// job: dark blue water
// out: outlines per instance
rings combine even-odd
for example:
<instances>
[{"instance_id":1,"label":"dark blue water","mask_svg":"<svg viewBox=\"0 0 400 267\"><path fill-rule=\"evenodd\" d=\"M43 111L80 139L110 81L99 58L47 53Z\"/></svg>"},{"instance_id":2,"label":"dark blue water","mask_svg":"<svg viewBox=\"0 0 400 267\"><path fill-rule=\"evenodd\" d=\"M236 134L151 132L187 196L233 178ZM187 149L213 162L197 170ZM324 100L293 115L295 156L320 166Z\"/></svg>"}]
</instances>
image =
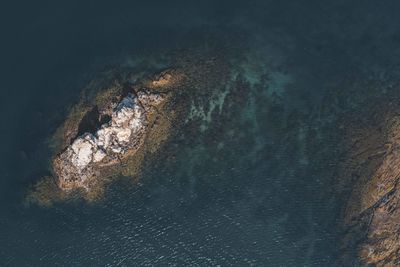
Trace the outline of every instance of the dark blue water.
<instances>
[{"instance_id":1,"label":"dark blue water","mask_svg":"<svg viewBox=\"0 0 400 267\"><path fill-rule=\"evenodd\" d=\"M338 226L341 201L332 189L335 182L335 168L339 162L341 135L337 122L347 111L357 109L357 95L369 94L364 88L354 88L354 80L379 80L383 91L397 78L400 48L399 4L394 1L377 2L373 1L271 1L203 1L199 3L180 1L157 2L153 1L109 3L90 1L83 3L71 1L39 3L26 2L4 6L2 14L0 109L1 113L0 198L0 266L316 266L338 266L340 232ZM171 145L177 159L172 165L157 167L146 171L140 185L127 187L123 181L114 183L107 192L104 200L94 204L79 202L57 204L50 208L25 205L23 199L30 185L48 172L51 154L47 141L65 117L67 108L79 99L82 88L101 71L111 65L128 64L138 59L161 56L171 51L205 48L216 43L237 52L230 60L241 62L237 67L251 88L241 104L231 105L213 100L220 111L208 118L203 118L203 130L196 139L186 135ZM338 93L352 86L354 94ZM269 80L267 87L260 85L266 74ZM223 90L215 87L217 99ZM379 94L380 88L370 94Z\"/></svg>"}]
</instances>

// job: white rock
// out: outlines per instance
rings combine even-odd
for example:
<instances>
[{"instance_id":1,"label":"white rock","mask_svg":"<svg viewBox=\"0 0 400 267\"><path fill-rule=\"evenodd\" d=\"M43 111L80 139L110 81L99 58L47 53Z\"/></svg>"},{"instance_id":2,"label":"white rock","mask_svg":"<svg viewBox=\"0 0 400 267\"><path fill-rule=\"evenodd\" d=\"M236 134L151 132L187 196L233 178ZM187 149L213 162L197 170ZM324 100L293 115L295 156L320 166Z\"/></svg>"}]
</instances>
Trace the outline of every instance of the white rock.
<instances>
[{"instance_id":1,"label":"white rock","mask_svg":"<svg viewBox=\"0 0 400 267\"><path fill-rule=\"evenodd\" d=\"M133 116L134 116L134 109L126 107L124 107L122 108L116 112L114 116L112 116L112 125L116 126L123 127L126 122Z\"/></svg>"},{"instance_id":2,"label":"white rock","mask_svg":"<svg viewBox=\"0 0 400 267\"><path fill-rule=\"evenodd\" d=\"M113 133L110 127L102 127L101 129L97 131L96 136L97 134L97 145L106 149L109 147L112 137L112 133Z\"/></svg>"},{"instance_id":3,"label":"white rock","mask_svg":"<svg viewBox=\"0 0 400 267\"><path fill-rule=\"evenodd\" d=\"M122 148L118 146L113 146L111 149L113 152L118 154L122 152Z\"/></svg>"},{"instance_id":4,"label":"white rock","mask_svg":"<svg viewBox=\"0 0 400 267\"><path fill-rule=\"evenodd\" d=\"M129 127L131 128L133 132L137 132L139 130L144 126L143 123L143 119L137 117L133 117L130 121L129 123Z\"/></svg>"},{"instance_id":5,"label":"white rock","mask_svg":"<svg viewBox=\"0 0 400 267\"><path fill-rule=\"evenodd\" d=\"M131 129L129 128L115 128L114 131L116 135L119 144L120 143L128 143L130 139L131 133Z\"/></svg>"},{"instance_id":6,"label":"white rock","mask_svg":"<svg viewBox=\"0 0 400 267\"><path fill-rule=\"evenodd\" d=\"M157 104L164 99L159 95L139 92L137 97L131 94L127 96L118 104L116 104L114 110L111 115L111 120L100 127L94 135L87 133L79 137L68 147L64 153L60 156L64 165L61 169L60 179L65 181L66 185L71 177L79 177L80 186L85 187L84 181L93 175L93 169L90 164L100 162L105 159L114 160L139 143L138 139L142 138L142 134L146 129L146 113L153 108L152 105Z\"/></svg>"},{"instance_id":7,"label":"white rock","mask_svg":"<svg viewBox=\"0 0 400 267\"><path fill-rule=\"evenodd\" d=\"M95 145L91 135L85 135L75 140L71 147L72 153L72 161L73 165L77 167L78 169L82 169L86 167L92 160L93 155L93 151L95 147Z\"/></svg>"},{"instance_id":8,"label":"white rock","mask_svg":"<svg viewBox=\"0 0 400 267\"><path fill-rule=\"evenodd\" d=\"M98 149L93 155L93 162L99 162L107 155L100 149Z\"/></svg>"}]
</instances>

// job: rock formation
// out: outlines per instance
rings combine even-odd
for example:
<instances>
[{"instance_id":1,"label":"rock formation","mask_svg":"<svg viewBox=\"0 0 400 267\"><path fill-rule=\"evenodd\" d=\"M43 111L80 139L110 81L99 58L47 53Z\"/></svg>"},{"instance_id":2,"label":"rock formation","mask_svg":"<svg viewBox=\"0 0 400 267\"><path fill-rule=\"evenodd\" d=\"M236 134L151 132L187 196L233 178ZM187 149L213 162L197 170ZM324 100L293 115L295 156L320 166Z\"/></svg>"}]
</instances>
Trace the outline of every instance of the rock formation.
<instances>
[{"instance_id":1,"label":"rock formation","mask_svg":"<svg viewBox=\"0 0 400 267\"><path fill-rule=\"evenodd\" d=\"M177 54L171 54L165 65L174 66L160 71L153 71L161 67L149 65L134 67L119 67L111 69L99 75L82 90L82 95L79 102L71 107L64 121L49 142L53 152L50 167L51 173L34 183L26 198L27 203L37 203L41 205L51 205L56 202L80 199L95 201L102 197L108 184L117 178L125 177L124 182L133 187L137 185L142 173L161 166L166 162L174 162L174 156L170 155L171 150L175 151L176 143L182 141L183 132L190 132L190 138L196 138L201 124L198 120L187 120L191 109L195 106L201 109L209 104L211 96L218 90L223 91L231 77L231 66L221 50L213 50L208 54L198 54L191 51L181 51ZM242 99L244 95L239 95L237 99Z\"/></svg>"},{"instance_id":2,"label":"rock formation","mask_svg":"<svg viewBox=\"0 0 400 267\"><path fill-rule=\"evenodd\" d=\"M346 233L344 241L344 254L349 254L354 251L353 257L357 257L363 265L382 266L400 266L400 260L400 156L400 119L394 110L390 112L384 112L368 125L355 130L352 137L351 150L344 165L342 178L346 177L354 180L352 184L352 190L344 214L344 225Z\"/></svg>"},{"instance_id":3,"label":"rock formation","mask_svg":"<svg viewBox=\"0 0 400 267\"><path fill-rule=\"evenodd\" d=\"M51 163L52 175L44 177L37 182L27 196L27 201L49 206L54 202L73 198L80 196L89 201L98 199L103 193L108 182L113 178L124 176L136 179L142 167L148 163L152 154L160 148L174 129L173 124L179 125L179 118L185 112L181 108L185 102L177 103L176 97L182 95L186 86L186 75L178 69L169 69L153 75L138 74L130 70L118 70L110 72L91 82L83 92L83 96L78 104L72 107L63 124L57 131L53 137L51 143L55 153Z\"/></svg>"},{"instance_id":4,"label":"rock formation","mask_svg":"<svg viewBox=\"0 0 400 267\"><path fill-rule=\"evenodd\" d=\"M120 160L124 157L135 152L143 142L147 130L149 126L148 118L165 99L163 95L159 93L152 93L145 90L127 94L119 103L111 103L109 109L97 111L97 118L99 122L103 118L109 118L109 121L104 123L93 133L85 132L74 140L66 149L56 156L53 163L54 172L58 178L58 183L61 189L67 190L77 188L83 188L90 191L91 180L96 179L101 168L111 165L119 164Z\"/></svg>"}]
</instances>

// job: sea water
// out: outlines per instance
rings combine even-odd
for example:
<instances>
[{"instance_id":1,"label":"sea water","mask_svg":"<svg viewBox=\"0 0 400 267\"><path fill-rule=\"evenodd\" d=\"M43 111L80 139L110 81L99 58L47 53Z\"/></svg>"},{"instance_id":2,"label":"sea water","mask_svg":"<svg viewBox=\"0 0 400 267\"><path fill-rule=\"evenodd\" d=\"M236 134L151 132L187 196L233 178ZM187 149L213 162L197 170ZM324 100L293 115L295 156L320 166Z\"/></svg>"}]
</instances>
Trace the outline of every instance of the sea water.
<instances>
[{"instance_id":1,"label":"sea water","mask_svg":"<svg viewBox=\"0 0 400 267\"><path fill-rule=\"evenodd\" d=\"M395 9L400 7L393 1L378 3L369 1L350 4L346 1L235 1L189 3L185 1L133 3L77 2L66 1L62 3L32 4L7 7L3 63L1 93L0 236L0 266L328 266L337 266L340 244L339 218L343 201L334 196L335 170L339 160L341 136L337 120L358 101L350 97L337 104L330 96L343 89L336 84L353 73L359 79L374 77L383 80L383 89L390 83L386 75L397 61L398 31ZM126 187L123 180L112 184L102 201L90 205L82 201L55 204L51 208L24 204L24 198L29 186L49 171L50 150L47 141L66 116L66 110L79 99L82 87L109 65L131 65L142 57L162 57L163 53L183 49L212 46L214 42L238 48L241 65L237 66L251 90L241 106L234 110L227 109L226 98L229 88L216 88L206 110L193 105L187 120L198 119L202 122L198 140L176 142L177 150L175 165L146 171L142 180L134 187ZM217 128L221 121L226 121L211 145L209 130ZM259 86L262 79L268 79L267 86ZM230 37L216 40L218 35Z\"/></svg>"}]
</instances>

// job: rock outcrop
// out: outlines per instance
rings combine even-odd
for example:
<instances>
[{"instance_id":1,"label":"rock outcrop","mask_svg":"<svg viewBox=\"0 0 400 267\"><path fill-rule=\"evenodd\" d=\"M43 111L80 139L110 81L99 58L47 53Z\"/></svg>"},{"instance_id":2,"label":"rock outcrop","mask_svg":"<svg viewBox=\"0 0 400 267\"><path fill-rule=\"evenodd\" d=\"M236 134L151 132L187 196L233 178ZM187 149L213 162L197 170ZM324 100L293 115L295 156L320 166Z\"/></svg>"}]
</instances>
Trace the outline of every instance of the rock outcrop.
<instances>
[{"instance_id":1,"label":"rock outcrop","mask_svg":"<svg viewBox=\"0 0 400 267\"><path fill-rule=\"evenodd\" d=\"M231 77L231 66L222 50L214 50L206 54L198 54L191 51L182 51L167 58L168 66L174 66L159 72L150 72L151 69L158 69L160 65L145 68L141 66L113 68L99 75L87 85L82 94L79 102L71 107L63 123L51 138L49 143L53 151L51 162L51 173L34 183L26 198L27 203L37 203L41 205L49 206L56 202L83 199L87 201L95 201L101 198L111 182L115 179L125 177L123 181L124 185L135 187L146 171L158 168L176 160L170 152L175 150L177 143L182 142L183 131L190 132L189 138L195 138L201 124L196 120L188 120L188 116L193 106L208 106L210 98L217 89L222 91ZM237 99L243 99L241 94Z\"/></svg>"},{"instance_id":2,"label":"rock outcrop","mask_svg":"<svg viewBox=\"0 0 400 267\"><path fill-rule=\"evenodd\" d=\"M354 251L353 257L357 257L363 265L374 266L400 266L400 260L400 145L400 118L393 113L389 113L379 117L376 122L359 129L354 136L351 152L346 162L343 170L344 176L350 176L355 178L352 191L344 213L344 225L346 232L344 240L344 254L349 254Z\"/></svg>"},{"instance_id":3,"label":"rock outcrop","mask_svg":"<svg viewBox=\"0 0 400 267\"><path fill-rule=\"evenodd\" d=\"M97 118L98 121L105 117L109 117L109 121L101 125L95 133L84 133L78 137L62 152L55 157L53 164L54 171L58 179L58 183L61 189L67 190L77 188L83 188L89 191L92 180L99 176L98 171L106 166L118 164L122 158L134 153L140 146L143 142L149 123L148 118L150 114L155 112L158 106L165 101L165 96L159 93L154 93L144 90L133 93L129 93L118 103L110 103L112 108L98 111Z\"/></svg>"},{"instance_id":4,"label":"rock outcrop","mask_svg":"<svg viewBox=\"0 0 400 267\"><path fill-rule=\"evenodd\" d=\"M142 169L157 157L156 151L171 137L182 121L182 117L185 113L185 88L189 88L188 76L181 69L168 69L152 75L138 73L128 68L109 71L91 82L83 92L80 102L72 107L65 120L51 139L51 143L54 153L51 163L52 175L43 177L34 185L27 197L27 203L32 202L48 206L55 202L83 197L86 201L93 201L99 199L103 194L107 185L115 178L123 176L128 177L135 183Z\"/></svg>"}]
</instances>

